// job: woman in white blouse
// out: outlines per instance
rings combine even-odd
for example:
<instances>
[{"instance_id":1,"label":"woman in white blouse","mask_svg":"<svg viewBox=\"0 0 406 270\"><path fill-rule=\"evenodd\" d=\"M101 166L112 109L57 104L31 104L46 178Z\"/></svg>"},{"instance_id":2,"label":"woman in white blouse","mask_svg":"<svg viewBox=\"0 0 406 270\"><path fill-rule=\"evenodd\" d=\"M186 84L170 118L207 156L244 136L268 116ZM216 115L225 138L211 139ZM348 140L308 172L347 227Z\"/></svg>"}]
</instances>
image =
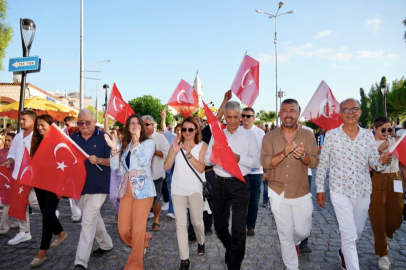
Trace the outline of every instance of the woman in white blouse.
<instances>
[{"instance_id":1,"label":"woman in white blouse","mask_svg":"<svg viewBox=\"0 0 406 270\"><path fill-rule=\"evenodd\" d=\"M389 269L390 263L388 256L388 248L387 237L392 238L395 231L401 226L404 203L403 196L402 179L399 172L399 161L393 156L389 167L388 165L383 172L372 172L372 191L369 212L371 224L374 233L375 243L375 254L380 256L378 264L379 269ZM392 131L390 120L386 117L377 117L374 121L373 125L375 136L375 140L379 153L389 151L395 145L398 138L389 137Z\"/></svg>"},{"instance_id":2,"label":"woman in white blouse","mask_svg":"<svg viewBox=\"0 0 406 270\"><path fill-rule=\"evenodd\" d=\"M203 216L203 211L205 203L202 194L202 184L192 169L197 173L202 181L206 182L204 171L205 167L204 158L207 148L207 144L203 142L200 127L197 122L193 117L187 117L182 124L181 135L180 140L175 139L164 164L164 169L169 170L175 161L175 164L171 187L171 196L176 219L176 230L181 263L180 269L189 269L189 254L187 224L187 208L189 208L191 220L196 236L198 243L198 255L201 256L205 254L205 248L204 244L205 238ZM183 155L180 151L184 152L185 158ZM191 169L187 163L193 167Z\"/></svg>"}]
</instances>

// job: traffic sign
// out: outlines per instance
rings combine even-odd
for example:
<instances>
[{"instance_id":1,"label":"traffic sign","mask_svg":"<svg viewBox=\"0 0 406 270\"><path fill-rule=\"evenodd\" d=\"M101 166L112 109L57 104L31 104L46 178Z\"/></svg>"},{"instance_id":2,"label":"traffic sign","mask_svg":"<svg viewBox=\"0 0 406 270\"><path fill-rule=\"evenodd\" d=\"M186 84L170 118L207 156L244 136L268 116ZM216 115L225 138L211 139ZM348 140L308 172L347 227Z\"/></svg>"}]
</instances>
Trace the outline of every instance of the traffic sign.
<instances>
[{"instance_id":1,"label":"traffic sign","mask_svg":"<svg viewBox=\"0 0 406 270\"><path fill-rule=\"evenodd\" d=\"M39 56L30 56L28 57L10 58L9 63L9 72L16 72L29 71L33 72L41 70L40 69L40 61L41 63Z\"/></svg>"}]
</instances>

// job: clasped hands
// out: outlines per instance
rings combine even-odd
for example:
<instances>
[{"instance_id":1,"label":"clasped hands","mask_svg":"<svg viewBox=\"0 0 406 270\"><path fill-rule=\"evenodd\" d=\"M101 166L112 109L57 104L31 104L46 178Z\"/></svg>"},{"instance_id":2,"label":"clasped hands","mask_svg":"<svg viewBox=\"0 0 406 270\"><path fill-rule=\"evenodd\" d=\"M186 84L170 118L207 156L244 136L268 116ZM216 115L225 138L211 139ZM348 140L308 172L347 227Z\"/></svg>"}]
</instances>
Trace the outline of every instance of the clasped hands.
<instances>
[{"instance_id":1,"label":"clasped hands","mask_svg":"<svg viewBox=\"0 0 406 270\"><path fill-rule=\"evenodd\" d=\"M305 151L304 150L304 146L302 142L301 142L299 146L294 142L291 143L286 145L284 150L283 153L286 158L290 153L294 152L293 153L293 154L296 159L300 159L303 155Z\"/></svg>"}]
</instances>

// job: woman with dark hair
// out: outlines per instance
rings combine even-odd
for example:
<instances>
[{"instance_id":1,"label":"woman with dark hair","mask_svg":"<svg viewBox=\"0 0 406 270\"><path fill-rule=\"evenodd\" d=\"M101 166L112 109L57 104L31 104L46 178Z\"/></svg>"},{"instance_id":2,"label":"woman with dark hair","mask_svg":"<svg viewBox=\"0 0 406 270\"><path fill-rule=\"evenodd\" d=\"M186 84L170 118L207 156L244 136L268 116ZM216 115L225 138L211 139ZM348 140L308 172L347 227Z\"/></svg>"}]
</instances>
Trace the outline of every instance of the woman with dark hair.
<instances>
[{"instance_id":1,"label":"woman with dark hair","mask_svg":"<svg viewBox=\"0 0 406 270\"><path fill-rule=\"evenodd\" d=\"M121 239L132 248L124 269L144 269L143 264L143 259L145 251L152 236L146 232L147 218L155 196L156 196L155 186L151 176L151 161L155 151L155 142L148 138L144 124L140 116L133 114L127 120L123 132L122 143L117 145L116 140L112 139L108 134L104 135L107 143L111 148L111 156L110 163L111 169L116 170L120 168L123 175L118 192L118 197L120 200L118 215L118 228Z\"/></svg>"},{"instance_id":2,"label":"woman with dark hair","mask_svg":"<svg viewBox=\"0 0 406 270\"><path fill-rule=\"evenodd\" d=\"M180 269L189 269L190 262L189 257L188 235L187 228L187 207L189 209L191 220L196 236L198 243L198 255L201 256L205 254L205 238L203 216L204 207L205 205L202 194L202 184L197 176L197 174L204 183L206 181L204 172L205 166L204 159L207 149L207 144L203 142L199 123L192 117L188 117L182 122L181 136L179 140L175 139L169 152L164 164L164 169L169 170L175 162L171 188L171 196L175 214L177 238L181 262Z\"/></svg>"},{"instance_id":3,"label":"woman with dark hair","mask_svg":"<svg viewBox=\"0 0 406 270\"><path fill-rule=\"evenodd\" d=\"M39 252L30 264L31 267L37 267L43 264L47 260L46 253L50 246L55 247L59 246L67 237L67 234L64 230L55 214L59 201L62 200L62 196L56 194L48 191L37 188L35 188L35 191L42 215L42 237ZM34 157L37 150L44 136L48 131L54 120L51 116L45 114L39 116L35 119L30 152L31 157ZM51 245L52 234L58 235L57 239Z\"/></svg>"},{"instance_id":4,"label":"woman with dark hair","mask_svg":"<svg viewBox=\"0 0 406 270\"><path fill-rule=\"evenodd\" d=\"M399 165L401 165L394 155L389 166L382 172L378 172L372 171L372 187L371 200L369 208L369 212L371 224L373 230L375 242L375 254L380 256L378 264L378 269L389 269L390 263L388 256L388 248L387 237L392 238L395 231L401 226L404 203L403 196L402 179L399 172ZM393 130L389 118L380 116L375 119L373 125L375 136L376 145L380 153L388 151L395 145L398 138L394 138L389 136ZM404 172L403 165L400 169ZM397 185L401 188L397 189Z\"/></svg>"}]
</instances>

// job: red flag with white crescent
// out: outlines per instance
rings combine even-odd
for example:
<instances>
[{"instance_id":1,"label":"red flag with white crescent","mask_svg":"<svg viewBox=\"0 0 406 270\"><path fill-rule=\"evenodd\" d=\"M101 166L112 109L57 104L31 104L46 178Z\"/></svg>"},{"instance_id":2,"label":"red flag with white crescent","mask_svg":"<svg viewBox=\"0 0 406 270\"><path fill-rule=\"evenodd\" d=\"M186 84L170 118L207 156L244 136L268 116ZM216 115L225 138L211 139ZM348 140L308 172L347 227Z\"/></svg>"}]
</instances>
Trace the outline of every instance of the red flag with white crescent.
<instances>
[{"instance_id":1,"label":"red flag with white crescent","mask_svg":"<svg viewBox=\"0 0 406 270\"><path fill-rule=\"evenodd\" d=\"M198 95L194 88L182 79L179 83L167 104L177 111L186 118L186 117L190 116L192 112L196 110L199 106L199 102Z\"/></svg>"},{"instance_id":2,"label":"red flag with white crescent","mask_svg":"<svg viewBox=\"0 0 406 270\"><path fill-rule=\"evenodd\" d=\"M306 119L327 131L337 127L341 125L343 121L340 115L340 104L335 98L330 88L325 81L322 81L311 99L308 104L302 115Z\"/></svg>"},{"instance_id":3,"label":"red flag with white crescent","mask_svg":"<svg viewBox=\"0 0 406 270\"><path fill-rule=\"evenodd\" d=\"M210 161L221 167L232 175L236 178L245 183L245 180L243 176L236 160L233 152L229 145L226 137L223 130L220 129L220 124L219 122L207 105L203 102L204 107L207 120L211 128L212 134L214 139L214 143L212 147L212 153L211 151Z\"/></svg>"},{"instance_id":4,"label":"red flag with white crescent","mask_svg":"<svg viewBox=\"0 0 406 270\"><path fill-rule=\"evenodd\" d=\"M255 101L259 94L259 62L253 58L247 55L245 55L235 77L231 87L232 92L240 99L242 103L246 104L248 107L252 107Z\"/></svg>"},{"instance_id":5,"label":"red flag with white crescent","mask_svg":"<svg viewBox=\"0 0 406 270\"><path fill-rule=\"evenodd\" d=\"M15 183L16 182L12 177L10 170L4 166L0 166L0 197L2 205L6 205L10 204L12 194L12 190Z\"/></svg>"},{"instance_id":6,"label":"red flag with white crescent","mask_svg":"<svg viewBox=\"0 0 406 270\"><path fill-rule=\"evenodd\" d=\"M393 155L397 158L399 162L405 166L406 166L406 132L405 132L393 147L393 148L391 151Z\"/></svg>"},{"instance_id":7,"label":"red flag with white crescent","mask_svg":"<svg viewBox=\"0 0 406 270\"><path fill-rule=\"evenodd\" d=\"M31 186L24 185L23 182L27 182L34 177L34 173L31 160L30 155L26 147L24 147L24 152L20 167L19 173L16 181L14 184L10 204L8 215L16 218L20 220L26 221L26 208L29 204L28 199L30 192L32 188Z\"/></svg>"},{"instance_id":8,"label":"red flag with white crescent","mask_svg":"<svg viewBox=\"0 0 406 270\"><path fill-rule=\"evenodd\" d=\"M34 177L31 179L22 179L21 183L34 187L49 191L62 196L76 199L80 199L81 194L86 180L86 175L85 162L88 156L76 143L54 124L53 124L45 135L33 157L32 162L32 166L34 170Z\"/></svg>"},{"instance_id":9,"label":"red flag with white crescent","mask_svg":"<svg viewBox=\"0 0 406 270\"><path fill-rule=\"evenodd\" d=\"M113 87L110 96L109 103L108 101L107 113L110 115L117 121L124 125L125 125L126 121L128 117L135 113L131 106L124 101L115 83L114 82Z\"/></svg>"}]
</instances>

